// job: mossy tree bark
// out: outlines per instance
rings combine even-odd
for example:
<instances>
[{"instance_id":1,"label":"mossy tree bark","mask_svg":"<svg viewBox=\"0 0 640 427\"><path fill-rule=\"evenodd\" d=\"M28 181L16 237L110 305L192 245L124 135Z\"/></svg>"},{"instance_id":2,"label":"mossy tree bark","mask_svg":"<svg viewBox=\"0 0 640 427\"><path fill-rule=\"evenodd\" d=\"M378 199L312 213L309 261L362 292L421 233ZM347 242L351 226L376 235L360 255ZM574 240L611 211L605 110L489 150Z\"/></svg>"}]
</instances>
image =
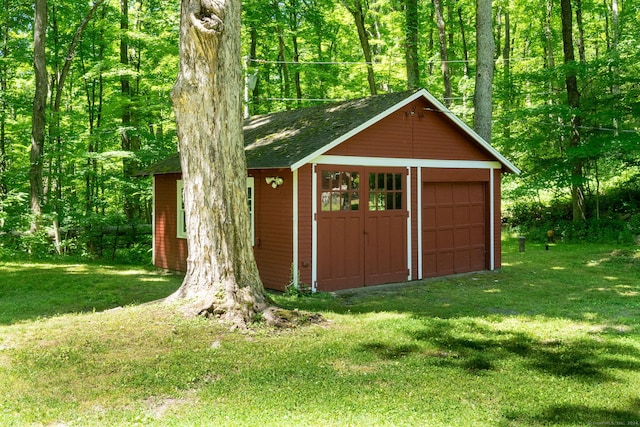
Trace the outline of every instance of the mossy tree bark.
<instances>
[{"instance_id":1,"label":"mossy tree bark","mask_svg":"<svg viewBox=\"0 0 640 427\"><path fill-rule=\"evenodd\" d=\"M246 191L246 165L243 146L241 97L242 93L240 35L240 0L182 0L180 34L180 65L178 77L172 92L172 99L176 116L181 160L188 245L187 271L182 286L167 300L183 302L188 314L209 314L242 326L255 315L267 308L266 299L251 247L249 216Z\"/></svg>"}]
</instances>

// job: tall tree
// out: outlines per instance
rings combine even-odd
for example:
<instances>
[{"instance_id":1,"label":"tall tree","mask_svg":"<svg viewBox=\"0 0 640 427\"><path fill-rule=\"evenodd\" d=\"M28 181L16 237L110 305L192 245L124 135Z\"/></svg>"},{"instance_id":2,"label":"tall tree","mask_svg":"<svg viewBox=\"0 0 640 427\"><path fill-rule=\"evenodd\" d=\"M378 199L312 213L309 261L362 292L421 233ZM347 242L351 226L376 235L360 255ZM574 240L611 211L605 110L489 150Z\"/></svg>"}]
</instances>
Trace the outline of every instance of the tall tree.
<instances>
[{"instance_id":1,"label":"tall tree","mask_svg":"<svg viewBox=\"0 0 640 427\"><path fill-rule=\"evenodd\" d=\"M419 16L418 13L418 4L417 0L406 0L405 9L405 44L406 52L405 56L407 76L407 86L409 90L420 86L420 79L418 55Z\"/></svg>"},{"instance_id":2,"label":"tall tree","mask_svg":"<svg viewBox=\"0 0 640 427\"><path fill-rule=\"evenodd\" d=\"M452 92L451 77L449 67L446 27L443 12L443 7L442 0L433 0L436 20L438 31L438 36L440 49L441 69L443 79L444 89L443 99L444 103L447 107L450 106L452 99Z\"/></svg>"},{"instance_id":3,"label":"tall tree","mask_svg":"<svg viewBox=\"0 0 640 427\"><path fill-rule=\"evenodd\" d=\"M494 72L494 56L495 46L493 37L492 20L492 0L476 0L476 77L474 101L474 130L483 138L488 142L491 142L492 116L492 88Z\"/></svg>"},{"instance_id":4,"label":"tall tree","mask_svg":"<svg viewBox=\"0 0 640 427\"><path fill-rule=\"evenodd\" d=\"M32 126L30 160L30 204L33 217L31 224L32 232L38 228L38 222L42 212L43 176L43 153L45 140L46 120L46 103L48 88L45 51L46 45L47 11L47 0L35 0L35 6L33 32L34 36L34 50L33 59L35 79L35 88L32 113Z\"/></svg>"},{"instance_id":5,"label":"tall tree","mask_svg":"<svg viewBox=\"0 0 640 427\"><path fill-rule=\"evenodd\" d=\"M176 117L181 160L188 243L187 272L180 288L170 297L168 301L182 300L190 314L210 314L241 325L251 320L254 314L265 309L266 299L251 247L249 219L246 190L246 163L244 155L242 127L242 93L240 31L240 0L182 0L180 28L180 64L177 80L171 93Z\"/></svg>"},{"instance_id":6,"label":"tall tree","mask_svg":"<svg viewBox=\"0 0 640 427\"><path fill-rule=\"evenodd\" d=\"M129 64L129 4L128 0L120 0L120 63L123 68L120 78L120 83L122 99L121 123L120 136L122 150L128 152L138 149L132 134L132 119L131 88ZM135 216L135 209L138 204L129 193L128 189L124 188L124 211L127 218L130 222ZM123 158L123 174L125 179L131 179L133 175L134 163L130 157L127 156Z\"/></svg>"},{"instance_id":7,"label":"tall tree","mask_svg":"<svg viewBox=\"0 0 640 427\"><path fill-rule=\"evenodd\" d=\"M1 52L0 59L0 198L5 198L8 192L7 177L7 140L6 127L8 108L7 94L8 84L8 75L9 37L9 18L7 13L3 18L3 30L1 36L2 38L0 52ZM5 11L9 11L9 0L4 0L3 4Z\"/></svg>"},{"instance_id":8,"label":"tall tree","mask_svg":"<svg viewBox=\"0 0 640 427\"><path fill-rule=\"evenodd\" d=\"M341 0L343 4L351 14L354 19L367 68L367 79L369 86L369 90L371 95L377 94L377 90L373 65L373 58L372 51L369 39L369 35L366 28L366 8L363 4L362 0Z\"/></svg>"},{"instance_id":9,"label":"tall tree","mask_svg":"<svg viewBox=\"0 0 640 427\"><path fill-rule=\"evenodd\" d=\"M577 73L573 41L572 5L570 0L561 0L561 9L562 31L563 46L565 70L565 80L570 117L569 158L571 171L571 189L573 217L573 221L580 221L585 219L583 176L583 163L581 157L575 153L575 149L579 147L581 142L581 128L582 120L580 110L580 94L577 81Z\"/></svg>"}]
</instances>

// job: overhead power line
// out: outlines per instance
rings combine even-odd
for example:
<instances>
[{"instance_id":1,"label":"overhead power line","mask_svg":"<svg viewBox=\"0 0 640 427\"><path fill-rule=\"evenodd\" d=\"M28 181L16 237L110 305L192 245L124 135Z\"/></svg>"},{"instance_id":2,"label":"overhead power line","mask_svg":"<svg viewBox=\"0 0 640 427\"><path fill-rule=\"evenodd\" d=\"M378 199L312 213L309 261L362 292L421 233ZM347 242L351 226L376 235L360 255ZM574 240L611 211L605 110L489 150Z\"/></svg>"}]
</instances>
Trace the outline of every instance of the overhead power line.
<instances>
[{"instance_id":1,"label":"overhead power line","mask_svg":"<svg viewBox=\"0 0 640 427\"><path fill-rule=\"evenodd\" d=\"M379 65L400 64L404 64L404 61L395 61L383 63L377 62L355 61L293 61L271 60L251 58L246 58L247 61L259 64L295 65ZM449 63L475 63L474 59L466 60L452 60L442 61L435 59L427 62L435 62L440 63L444 62ZM520 61L525 61L534 60L540 58L509 58L509 62Z\"/></svg>"}]
</instances>

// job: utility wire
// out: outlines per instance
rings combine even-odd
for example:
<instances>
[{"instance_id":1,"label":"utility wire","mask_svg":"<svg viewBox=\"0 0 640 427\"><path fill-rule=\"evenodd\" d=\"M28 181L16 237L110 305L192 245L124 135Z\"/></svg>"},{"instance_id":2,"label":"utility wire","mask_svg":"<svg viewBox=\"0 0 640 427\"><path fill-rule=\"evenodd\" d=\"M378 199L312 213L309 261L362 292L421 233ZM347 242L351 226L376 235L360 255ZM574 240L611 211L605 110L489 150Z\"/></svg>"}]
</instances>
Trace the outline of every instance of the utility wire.
<instances>
[{"instance_id":1,"label":"utility wire","mask_svg":"<svg viewBox=\"0 0 640 427\"><path fill-rule=\"evenodd\" d=\"M251 62L259 64L295 65L384 65L386 66L392 64L404 64L404 61L395 61L383 63L379 62L353 61L292 61L270 60L251 58L246 58L246 62ZM472 59L466 60L452 60L442 61L434 59L427 62L436 62L440 63L444 62L449 63L473 63L476 61ZM539 59L540 58L510 58L509 61L527 61Z\"/></svg>"}]
</instances>

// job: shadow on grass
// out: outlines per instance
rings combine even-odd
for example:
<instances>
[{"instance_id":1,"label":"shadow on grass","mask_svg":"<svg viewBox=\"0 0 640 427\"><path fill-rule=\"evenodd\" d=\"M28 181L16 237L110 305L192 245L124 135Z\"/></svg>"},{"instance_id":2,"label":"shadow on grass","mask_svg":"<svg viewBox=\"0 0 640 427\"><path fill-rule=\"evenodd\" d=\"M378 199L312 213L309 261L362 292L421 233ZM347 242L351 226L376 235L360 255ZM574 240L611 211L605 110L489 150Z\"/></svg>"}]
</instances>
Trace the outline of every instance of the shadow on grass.
<instances>
[{"instance_id":1,"label":"shadow on grass","mask_svg":"<svg viewBox=\"0 0 640 427\"><path fill-rule=\"evenodd\" d=\"M580 381L595 383L613 382L617 378L610 373L612 369L635 371L640 370L640 360L635 346L618 344L605 340L592 339L556 340L535 339L526 333L510 331L506 332L493 330L468 319L462 335L458 325L446 320L431 320L428 327L406 333L410 337L436 348L435 355L448 355L448 357L438 357L431 362L440 365L444 364L469 370L490 370L502 360L517 358L530 369L534 369L549 375L560 377L570 377Z\"/></svg>"},{"instance_id":2,"label":"shadow on grass","mask_svg":"<svg viewBox=\"0 0 640 427\"><path fill-rule=\"evenodd\" d=\"M278 301L289 308L345 314L401 313L408 321L404 332L409 339L418 340L419 346L395 346L383 337L372 340L361 348L383 359L413 356L427 348L425 363L454 367L478 374L494 371L514 361L532 370L556 377L568 377L580 382L600 384L616 381L614 370L640 371L640 358L634 345L624 343L626 338L640 335L638 304L640 300L640 284L635 252L618 252L602 247L557 247L554 254L541 250L525 254L507 251L506 261L513 264L500 272L482 273L435 279L396 286L377 287ZM544 328L565 328L575 324L581 331L577 334L546 332ZM537 323L535 334L521 327L530 320ZM510 318L519 326L509 327Z\"/></svg>"},{"instance_id":3,"label":"shadow on grass","mask_svg":"<svg viewBox=\"0 0 640 427\"><path fill-rule=\"evenodd\" d=\"M123 306L148 302L165 297L178 288L182 276L167 274L142 267L40 262L0 262L0 324L9 324L62 314L101 311Z\"/></svg>"},{"instance_id":4,"label":"shadow on grass","mask_svg":"<svg viewBox=\"0 0 640 427\"><path fill-rule=\"evenodd\" d=\"M640 425L640 399L631 399L628 404L624 405L629 409L618 410L610 409L594 408L584 405L572 405L568 404L551 406L540 413L534 414L525 413L517 410L509 411L504 414L504 418L508 421L502 424L509 425L514 421L527 422L530 424L553 425L575 425L579 423L583 425L622 426L635 426Z\"/></svg>"}]
</instances>

